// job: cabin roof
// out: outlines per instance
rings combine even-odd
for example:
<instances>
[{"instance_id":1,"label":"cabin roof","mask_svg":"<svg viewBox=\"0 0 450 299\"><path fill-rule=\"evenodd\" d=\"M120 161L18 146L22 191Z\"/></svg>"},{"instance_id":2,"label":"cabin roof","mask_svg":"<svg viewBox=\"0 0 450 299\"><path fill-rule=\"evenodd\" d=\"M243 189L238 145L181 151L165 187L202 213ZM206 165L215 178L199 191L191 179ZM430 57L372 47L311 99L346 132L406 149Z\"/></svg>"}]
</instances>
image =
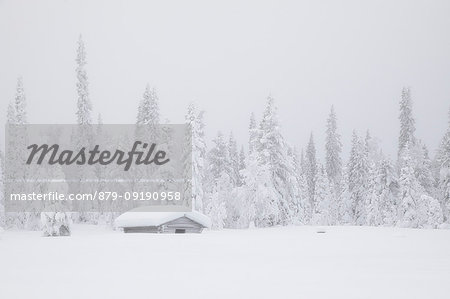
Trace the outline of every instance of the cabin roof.
<instances>
[{"instance_id":1,"label":"cabin roof","mask_svg":"<svg viewBox=\"0 0 450 299\"><path fill-rule=\"evenodd\" d=\"M119 216L115 221L116 227L131 227L154 226L159 226L166 223L180 218L185 217L191 220L200 224L204 227L209 228L211 225L211 220L205 215L196 211L191 211L187 212L185 211L173 212L151 211L147 211L141 208L137 208L129 211Z\"/></svg>"}]
</instances>

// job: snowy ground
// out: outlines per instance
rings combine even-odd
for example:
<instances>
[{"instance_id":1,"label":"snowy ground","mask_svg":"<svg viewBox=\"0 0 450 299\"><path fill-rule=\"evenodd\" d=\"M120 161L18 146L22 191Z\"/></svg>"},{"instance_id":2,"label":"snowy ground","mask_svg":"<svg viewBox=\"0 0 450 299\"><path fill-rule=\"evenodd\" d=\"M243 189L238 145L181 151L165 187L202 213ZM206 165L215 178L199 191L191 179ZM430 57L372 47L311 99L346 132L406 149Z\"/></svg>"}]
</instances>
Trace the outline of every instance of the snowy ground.
<instances>
[{"instance_id":1,"label":"snowy ground","mask_svg":"<svg viewBox=\"0 0 450 299\"><path fill-rule=\"evenodd\" d=\"M176 235L124 234L93 226L76 226L71 237L48 238L40 237L39 232L4 232L0 238L0 298L77 298L272 298L396 298L450 298L450 230L417 230L382 228L340 227L323 228L327 233L316 233L321 229L314 227L286 227L266 229L211 231L198 235Z\"/></svg>"}]
</instances>

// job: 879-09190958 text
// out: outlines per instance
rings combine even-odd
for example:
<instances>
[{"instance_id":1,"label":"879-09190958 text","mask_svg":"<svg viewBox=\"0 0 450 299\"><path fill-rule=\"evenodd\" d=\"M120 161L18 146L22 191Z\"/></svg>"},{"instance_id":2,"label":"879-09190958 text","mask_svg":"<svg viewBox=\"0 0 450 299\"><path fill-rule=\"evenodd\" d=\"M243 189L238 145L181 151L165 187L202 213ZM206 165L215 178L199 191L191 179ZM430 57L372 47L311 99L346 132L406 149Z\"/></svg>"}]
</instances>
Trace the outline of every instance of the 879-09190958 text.
<instances>
[{"instance_id":1,"label":"879-09190958 text","mask_svg":"<svg viewBox=\"0 0 450 299\"><path fill-rule=\"evenodd\" d=\"M73 193L67 194L51 191L53 192L39 193L34 192L30 193L14 193L10 194L10 200L13 201L82 201L93 201L97 200L102 201L113 201L117 200L134 201L179 201L181 198L181 193L174 191L156 191L126 192L96 191L93 193Z\"/></svg>"}]
</instances>

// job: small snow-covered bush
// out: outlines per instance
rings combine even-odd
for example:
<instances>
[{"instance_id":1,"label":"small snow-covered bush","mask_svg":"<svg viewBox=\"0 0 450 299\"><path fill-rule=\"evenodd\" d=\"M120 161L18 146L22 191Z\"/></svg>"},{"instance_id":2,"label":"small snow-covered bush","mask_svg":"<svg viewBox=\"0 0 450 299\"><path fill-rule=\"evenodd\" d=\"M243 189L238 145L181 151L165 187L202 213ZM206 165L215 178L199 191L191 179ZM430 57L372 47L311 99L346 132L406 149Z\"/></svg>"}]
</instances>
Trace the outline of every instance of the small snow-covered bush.
<instances>
[{"instance_id":1,"label":"small snow-covered bush","mask_svg":"<svg viewBox=\"0 0 450 299\"><path fill-rule=\"evenodd\" d=\"M443 221L443 216L441 208L439 202L434 198L426 195L422 195L421 200L422 204L426 205L426 213L424 216L423 223L424 221L423 227L426 228L438 228Z\"/></svg>"},{"instance_id":2,"label":"small snow-covered bush","mask_svg":"<svg viewBox=\"0 0 450 299\"><path fill-rule=\"evenodd\" d=\"M45 236L70 236L71 232L70 227L71 222L69 217L67 213L61 212L42 212L41 215L41 222L43 234Z\"/></svg>"}]
</instances>

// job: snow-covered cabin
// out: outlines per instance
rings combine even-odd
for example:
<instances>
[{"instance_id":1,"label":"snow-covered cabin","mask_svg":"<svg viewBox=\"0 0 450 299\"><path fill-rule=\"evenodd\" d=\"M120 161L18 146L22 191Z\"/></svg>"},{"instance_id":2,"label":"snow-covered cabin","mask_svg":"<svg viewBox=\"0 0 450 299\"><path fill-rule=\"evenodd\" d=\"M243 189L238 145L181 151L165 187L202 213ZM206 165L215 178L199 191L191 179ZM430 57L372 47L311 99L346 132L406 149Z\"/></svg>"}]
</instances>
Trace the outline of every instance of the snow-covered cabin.
<instances>
[{"instance_id":1,"label":"snow-covered cabin","mask_svg":"<svg viewBox=\"0 0 450 299\"><path fill-rule=\"evenodd\" d=\"M125 233L201 233L204 228L209 228L211 225L211 220L203 214L195 211L185 212L187 211L173 211L169 212L165 211L149 211L149 209L138 208L129 211L119 216L115 221L116 226L123 229Z\"/></svg>"}]
</instances>

